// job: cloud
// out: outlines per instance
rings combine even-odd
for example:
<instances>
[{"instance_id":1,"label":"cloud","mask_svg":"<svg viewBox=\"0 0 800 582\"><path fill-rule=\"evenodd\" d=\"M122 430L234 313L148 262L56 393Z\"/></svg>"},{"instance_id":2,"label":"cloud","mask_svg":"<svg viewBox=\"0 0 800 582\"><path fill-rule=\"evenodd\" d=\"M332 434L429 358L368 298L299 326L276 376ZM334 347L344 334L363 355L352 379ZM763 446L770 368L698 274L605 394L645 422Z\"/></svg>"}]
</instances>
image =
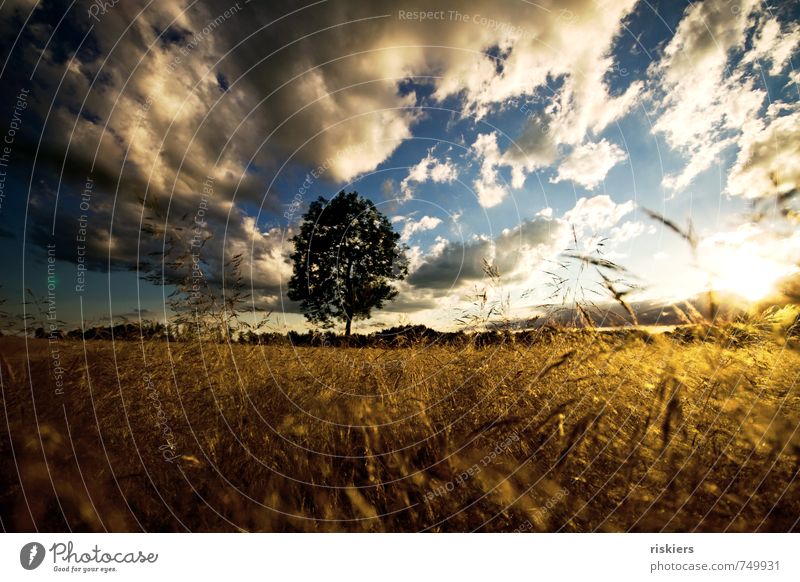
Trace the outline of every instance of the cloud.
<instances>
[{"instance_id":1,"label":"cloud","mask_svg":"<svg viewBox=\"0 0 800 582\"><path fill-rule=\"evenodd\" d=\"M572 245L572 226L579 235L582 246L596 242L605 234L609 240L609 257L621 256L612 247L654 230L637 221L618 222L635 208L633 201L617 204L607 194L589 198L582 198L560 217L554 217L552 209L548 209L512 228L505 229L493 237L482 235L473 237L466 241L452 241L439 237L426 254L419 252L414 253L413 267L405 284L411 293L423 293L437 302L439 309L462 305L465 297L486 278L484 260L497 269L502 283L502 292L518 299L540 297L546 277L543 268L557 260L561 253Z\"/></svg>"},{"instance_id":2,"label":"cloud","mask_svg":"<svg viewBox=\"0 0 800 582\"><path fill-rule=\"evenodd\" d=\"M593 114L575 109L572 95L563 92L558 94L553 103L529 116L523 129L513 142L501 153L497 143L497 132L479 135L472 147L483 159L479 178L474 184L481 205L487 208L499 204L507 195L507 188L500 183L498 172L499 168L508 168L511 173L511 186L515 189L522 188L528 175L535 170L549 166L558 160L563 146L573 146L571 154L559 164L559 173L553 181L572 180L591 190L604 179L610 169L626 157L620 148L604 139L597 143L591 142L582 143L587 134L600 132L610 123L625 114L630 109L641 88L640 83L634 83L621 97L596 102L597 110Z\"/></svg>"},{"instance_id":3,"label":"cloud","mask_svg":"<svg viewBox=\"0 0 800 582\"><path fill-rule=\"evenodd\" d=\"M557 97L558 109L564 113L559 122L567 122L565 132L580 133L580 142L587 127L601 127L638 92L638 86L622 99L610 97L603 76L613 63L608 56L611 46L622 29L622 22L635 5L635 0L619 0L600 3L590 0L579 0L556 8L540 5L529 10L513 4L496 4L487 12L485 4L469 2L458 4L458 10L470 17L459 28L469 34L485 48L495 47L502 59L499 63L490 57L479 61L459 55L448 55L448 74L437 85L434 96L440 100L453 95L462 95L464 112L481 118L487 115L493 105L521 95L533 95L551 79L563 78L563 90ZM592 43L574 41L583 38L593 38Z\"/></svg>"},{"instance_id":4,"label":"cloud","mask_svg":"<svg viewBox=\"0 0 800 582\"><path fill-rule=\"evenodd\" d=\"M502 162L497 140L497 134L493 132L488 134L479 134L472 148L472 152L481 162L478 177L472 182L479 204L486 209L500 204L507 195L507 190L504 185L500 183L501 179L499 175L498 169Z\"/></svg>"},{"instance_id":5,"label":"cloud","mask_svg":"<svg viewBox=\"0 0 800 582\"><path fill-rule=\"evenodd\" d=\"M394 285L398 290L398 296L390 302L386 304L385 312L390 313L412 314L422 311L436 308L440 303L442 299L441 295L435 291L430 289L415 288L409 285L406 282L402 281Z\"/></svg>"},{"instance_id":6,"label":"cloud","mask_svg":"<svg viewBox=\"0 0 800 582\"><path fill-rule=\"evenodd\" d=\"M529 124L523 132L520 142L513 143L505 152L501 152L498 143L498 132L480 133L471 147L471 153L480 163L479 171L473 185L479 204L486 209L499 205L508 195L507 183L500 174L500 169L507 168L511 171L511 187L515 189L522 188L528 173L553 161L556 155L556 145L546 136L546 132L539 132Z\"/></svg>"},{"instance_id":7,"label":"cloud","mask_svg":"<svg viewBox=\"0 0 800 582\"><path fill-rule=\"evenodd\" d=\"M523 186L527 173L551 164L559 157L558 145L553 137L553 122L551 116L543 112L536 112L535 114L528 116L527 122L522 131L502 155L502 164L510 167L512 172L512 186L519 189Z\"/></svg>"},{"instance_id":8,"label":"cloud","mask_svg":"<svg viewBox=\"0 0 800 582\"><path fill-rule=\"evenodd\" d=\"M508 168L511 174L511 188L522 189L528 175L535 170L549 166L560 157L559 147L561 143L555 134L553 117L544 111L538 111L527 116L527 121L522 131L502 153L497 144L497 132L479 135L472 148L483 158L480 178L475 188L490 205L495 205L504 199L507 193L505 186L499 183L498 168Z\"/></svg>"},{"instance_id":9,"label":"cloud","mask_svg":"<svg viewBox=\"0 0 800 582\"><path fill-rule=\"evenodd\" d=\"M620 162L626 159L625 153L617 146L604 139L596 143L590 142L577 147L559 164L557 176L551 180L554 184L564 180L570 180L579 184L590 190L594 189L598 184L604 180L610 169Z\"/></svg>"},{"instance_id":10,"label":"cloud","mask_svg":"<svg viewBox=\"0 0 800 582\"><path fill-rule=\"evenodd\" d=\"M381 187L381 192L384 198L388 199L394 197L396 187L396 183L392 178L387 178L382 182Z\"/></svg>"},{"instance_id":11,"label":"cloud","mask_svg":"<svg viewBox=\"0 0 800 582\"><path fill-rule=\"evenodd\" d=\"M403 228L401 232L401 241L408 242L413 235L418 232L422 232L432 230L438 227L443 222L440 218L428 216L427 215L415 221L412 217L396 217L391 220L394 222L404 222Z\"/></svg>"},{"instance_id":12,"label":"cloud","mask_svg":"<svg viewBox=\"0 0 800 582\"><path fill-rule=\"evenodd\" d=\"M521 187L527 173L553 159L554 142L581 143L586 131L599 131L629 107L638 88L612 98L603 78L613 63L608 55L635 0L598 3L593 0L574 0L565 10L505 2L493 7L490 20L483 1L445 2L437 9L467 14L467 21L403 22L395 2L313 4L303 8L287 1L233 4L226 0L148 4L142 0L119 3L102 15L102 24L89 29L88 0L80 0L61 22L58 11L35 10L23 39L30 50L16 50L9 66L9 86L23 84L37 65L30 115L45 120L36 172L41 172L32 242L42 245L48 241L54 192L60 193L57 222L65 249L70 248L82 185L89 173L96 182L90 228L95 236L88 263L99 270L110 261L117 270L135 268L141 256L158 249L160 241L140 236L141 197L160 200L168 230L181 228L184 215L191 219L202 199L203 182L212 177L216 191L208 212L208 255L224 259L235 248L260 269L282 269L263 258L273 255L271 238L246 223L253 207L279 215L288 201L268 185L284 163L283 172L297 164L323 169L325 180L347 181L378 167L409 137L421 114L417 106L424 97L399 88L407 78L432 85L430 101L440 104L455 97L462 114L481 118L513 97L548 90L548 79L561 78L561 85L545 113L558 129L542 141L533 118L519 136L520 149L499 152L496 137L484 138L481 171L475 187L481 205L497 206L507 195L498 170L511 167L513 188ZM457 176L452 162L428 160L424 178L443 184ZM37 144L41 125L32 118L25 120L28 144ZM16 20L32 2L9 3ZM428 9L426 2L411 0L403 10ZM259 281L274 291L274 277L258 274ZM500 67L489 54L495 46L505 58ZM85 33L89 35L80 51L76 45ZM574 42L591 35L592 43ZM57 183L62 168L66 169L63 182Z\"/></svg>"},{"instance_id":13,"label":"cloud","mask_svg":"<svg viewBox=\"0 0 800 582\"><path fill-rule=\"evenodd\" d=\"M534 218L504 231L493 239L485 236L480 236L461 244L441 239L408 277L408 283L417 288L446 289L462 288L482 279L485 275L483 265L484 260L496 267L505 283L512 283L528 276L543 259L557 253L565 242L565 226L562 222L543 218Z\"/></svg>"},{"instance_id":14,"label":"cloud","mask_svg":"<svg viewBox=\"0 0 800 582\"><path fill-rule=\"evenodd\" d=\"M761 18L759 27L754 37L753 47L743 58L743 63L756 63L762 65L770 62L769 74L773 76L779 75L789 63L791 57L800 43L800 25L796 22L783 26L779 21L773 18Z\"/></svg>"},{"instance_id":15,"label":"cloud","mask_svg":"<svg viewBox=\"0 0 800 582\"><path fill-rule=\"evenodd\" d=\"M412 184L419 184L430 181L434 183L452 183L458 176L457 168L449 158L442 162L435 158L432 151L428 151L427 155L415 165L410 168L407 177L401 181L400 186L402 199L409 200L413 197L413 193Z\"/></svg>"},{"instance_id":16,"label":"cloud","mask_svg":"<svg viewBox=\"0 0 800 582\"><path fill-rule=\"evenodd\" d=\"M7 0L3 5L7 11L14 15L21 14L25 17L37 6L38 2L37 0Z\"/></svg>"},{"instance_id":17,"label":"cloud","mask_svg":"<svg viewBox=\"0 0 800 582\"><path fill-rule=\"evenodd\" d=\"M612 227L624 216L632 211L636 205L630 200L620 204L615 203L608 195L599 195L591 198L582 197L578 200L573 208L564 214L563 220L575 227L578 232L588 232L593 234Z\"/></svg>"},{"instance_id":18,"label":"cloud","mask_svg":"<svg viewBox=\"0 0 800 582\"><path fill-rule=\"evenodd\" d=\"M728 193L750 199L756 199L773 195L786 193L794 189L800 188L800 110L795 106L789 114L777 115L778 107L772 110L777 116L768 120L764 126L750 133L746 133L742 140L742 147L736 161L729 174L727 186Z\"/></svg>"},{"instance_id":19,"label":"cloud","mask_svg":"<svg viewBox=\"0 0 800 582\"><path fill-rule=\"evenodd\" d=\"M617 244L629 241L647 232L649 234L653 234L657 231L652 224L648 227L643 223L639 221L626 221L620 225L611 229L609 239L611 243Z\"/></svg>"},{"instance_id":20,"label":"cloud","mask_svg":"<svg viewBox=\"0 0 800 582\"><path fill-rule=\"evenodd\" d=\"M495 5L488 20L485 4L477 0L437 4L437 10L452 10L468 16L466 20L412 22L401 18L395 2L324 4L308 8L272 27L255 42L237 46L236 57L228 66L227 79L237 79L237 73L247 73L236 96L247 106L254 107L253 121L262 129L279 128L270 140L284 151L297 152L297 158L313 164L330 158L343 148L363 145L360 155L346 156L334 163L331 176L344 181L375 168L392 153L418 120L417 94L398 90L401 80L414 77L433 85L432 101L441 102L458 95L462 113L480 118L514 96L531 95L547 85L548 79L562 77L564 88L559 98L559 126L567 127L579 142L587 129L598 132L627 108L639 89L633 89L622 97L611 97L603 77L614 63L607 53L622 30L622 20L631 10L636 0L616 0L599 5L593 0L575 0L567 11L527 5ZM232 46L253 28L270 24L293 4L279 3L272 9L247 5L246 23L223 30L225 45ZM403 12L430 9L426 3L414 0L403 5ZM505 58L500 68L488 52L496 46ZM575 43L574 38L591 34L593 43ZM247 95L270 96L268 101L257 103ZM277 51L277 58L263 59L271 51ZM449 49L430 48L432 43Z\"/></svg>"},{"instance_id":21,"label":"cloud","mask_svg":"<svg viewBox=\"0 0 800 582\"><path fill-rule=\"evenodd\" d=\"M482 260L492 256L492 245L490 240L486 238L478 238L472 241L459 245L443 240L433 252L427 256L415 270L409 274L408 282L416 288L446 289L456 287L466 281L472 281L481 279L483 275Z\"/></svg>"},{"instance_id":22,"label":"cloud","mask_svg":"<svg viewBox=\"0 0 800 582\"><path fill-rule=\"evenodd\" d=\"M761 71L752 69L753 65L770 62L769 73L776 76L783 71L800 42L800 28L795 24L783 25L756 0L709 0L688 6L673 38L665 47L662 57L651 66L649 73L655 88L651 93L659 110L653 131L664 136L668 144L689 161L678 173L664 176L663 185L674 192L684 189L700 174L709 168L727 148L741 145L742 136L753 129L767 94L755 85L760 81Z\"/></svg>"},{"instance_id":23,"label":"cloud","mask_svg":"<svg viewBox=\"0 0 800 582\"><path fill-rule=\"evenodd\" d=\"M694 83L702 83L701 87L711 87L724 70L731 49L743 45L751 11L758 5L757 0L711 0L713 1L693 4L686 9L673 37L665 48L661 61L654 66L669 85L685 88Z\"/></svg>"}]
</instances>

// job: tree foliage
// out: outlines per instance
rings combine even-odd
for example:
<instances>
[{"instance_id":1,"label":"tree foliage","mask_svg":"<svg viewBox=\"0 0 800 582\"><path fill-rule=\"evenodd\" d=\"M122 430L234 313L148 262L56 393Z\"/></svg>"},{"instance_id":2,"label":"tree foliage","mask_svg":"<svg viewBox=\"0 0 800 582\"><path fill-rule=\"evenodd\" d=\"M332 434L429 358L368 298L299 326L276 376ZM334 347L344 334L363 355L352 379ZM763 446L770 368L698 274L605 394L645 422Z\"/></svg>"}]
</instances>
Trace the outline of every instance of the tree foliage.
<instances>
[{"instance_id":1,"label":"tree foliage","mask_svg":"<svg viewBox=\"0 0 800 582\"><path fill-rule=\"evenodd\" d=\"M380 309L398 294L391 281L403 279L408 272L404 246L399 243L399 234L394 231L388 219L380 213L373 203L354 192L347 193L343 191L329 201L322 197L311 203L298 232L292 239L295 249L291 257L294 267L289 284L289 298L298 301L307 320L323 327L331 327L336 319L346 323L345 335L350 335L352 320L370 318L372 309Z\"/></svg>"}]
</instances>

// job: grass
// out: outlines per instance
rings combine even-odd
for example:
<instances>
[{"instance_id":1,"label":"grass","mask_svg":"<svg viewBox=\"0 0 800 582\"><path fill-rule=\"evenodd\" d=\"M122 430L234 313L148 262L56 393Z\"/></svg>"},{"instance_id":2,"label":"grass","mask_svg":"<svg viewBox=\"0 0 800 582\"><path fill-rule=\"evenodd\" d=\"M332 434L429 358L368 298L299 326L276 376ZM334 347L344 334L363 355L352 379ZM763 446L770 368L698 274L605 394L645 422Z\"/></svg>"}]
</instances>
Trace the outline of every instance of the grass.
<instances>
[{"instance_id":1,"label":"grass","mask_svg":"<svg viewBox=\"0 0 800 582\"><path fill-rule=\"evenodd\" d=\"M196 343L25 340L13 337L0 338L4 427L1 446L0 513L3 529L13 531L566 531L799 531L800 401L796 384L800 362L798 347L763 332L719 334L705 342L692 335L674 336L575 330L482 347L419 345L400 348L303 348ZM54 372L54 348L62 369L59 390Z\"/></svg>"}]
</instances>

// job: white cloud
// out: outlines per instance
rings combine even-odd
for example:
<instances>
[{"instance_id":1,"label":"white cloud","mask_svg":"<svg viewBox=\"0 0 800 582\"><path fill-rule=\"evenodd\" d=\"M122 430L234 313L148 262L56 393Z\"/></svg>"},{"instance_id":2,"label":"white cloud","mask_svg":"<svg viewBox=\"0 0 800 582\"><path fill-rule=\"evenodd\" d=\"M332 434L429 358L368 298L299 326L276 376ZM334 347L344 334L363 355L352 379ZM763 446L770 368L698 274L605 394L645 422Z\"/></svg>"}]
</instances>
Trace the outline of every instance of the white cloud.
<instances>
[{"instance_id":1,"label":"white cloud","mask_svg":"<svg viewBox=\"0 0 800 582\"><path fill-rule=\"evenodd\" d=\"M727 190L731 195L754 199L787 192L800 187L800 110L796 108L790 113L769 119L764 126L754 131L745 133L742 139L742 148L728 178Z\"/></svg>"},{"instance_id":2,"label":"white cloud","mask_svg":"<svg viewBox=\"0 0 800 582\"><path fill-rule=\"evenodd\" d=\"M773 76L779 75L785 68L800 43L800 23L792 23L783 27L775 18L762 17L759 28L755 35L753 47L743 59L744 63L770 63L769 74Z\"/></svg>"},{"instance_id":3,"label":"white cloud","mask_svg":"<svg viewBox=\"0 0 800 582\"><path fill-rule=\"evenodd\" d=\"M497 142L497 134L493 132L488 134L479 134L472 148L474 155L482 161L478 176L473 183L479 204L486 209L497 205L504 200L507 195L507 189L501 182L498 169L501 164L501 156Z\"/></svg>"},{"instance_id":4,"label":"white cloud","mask_svg":"<svg viewBox=\"0 0 800 582\"><path fill-rule=\"evenodd\" d=\"M610 228L617 224L622 217L634 210L634 202L630 200L618 205L607 195L599 195L591 198L582 197L578 200L573 208L564 214L563 219L575 227L578 232L588 232L594 234L602 230Z\"/></svg>"},{"instance_id":5,"label":"white cloud","mask_svg":"<svg viewBox=\"0 0 800 582\"><path fill-rule=\"evenodd\" d=\"M594 189L598 184L604 180L610 169L620 162L626 159L626 154L617 146L604 139L596 143L590 142L576 147L559 166L557 176L551 180L554 184L563 180L570 180L579 184L590 190Z\"/></svg>"},{"instance_id":6,"label":"white cloud","mask_svg":"<svg viewBox=\"0 0 800 582\"><path fill-rule=\"evenodd\" d=\"M462 34L472 34L475 39L481 39L485 48L495 45L504 56L500 73L494 60L489 58L478 60L466 55L449 55L448 75L438 82L434 96L440 100L456 94L464 95L464 112L480 118L487 114L493 105L521 95L532 95L550 79L563 78L563 90L555 97L561 116L559 123L566 133L572 133L569 143L580 143L588 127L598 132L629 105L641 88L637 85L620 97L611 97L603 79L605 72L614 64L609 56L610 48L622 29L622 22L636 4L635 0L613 0L601 2L594 0L578 0L570 4L567 11L536 8L530 14L513 4L498 3L491 6L491 22L482 23L480 16L487 13L485 4L459 3L459 11L477 15L471 26L459 26ZM592 42L576 41L590 37Z\"/></svg>"},{"instance_id":7,"label":"white cloud","mask_svg":"<svg viewBox=\"0 0 800 582\"><path fill-rule=\"evenodd\" d=\"M402 180L400 184L401 194L403 200L410 200L413 196L412 184L420 184L429 181L436 183L451 183L458 178L457 168L449 158L442 162L433 156L433 151L428 151L427 155L415 165L410 168L407 177Z\"/></svg>"},{"instance_id":8,"label":"white cloud","mask_svg":"<svg viewBox=\"0 0 800 582\"><path fill-rule=\"evenodd\" d=\"M751 133L768 94L756 85L761 83L760 72L752 72L749 67L761 63L770 63L769 73L777 76L785 67L800 42L800 26L794 24L783 26L756 0L708 0L689 6L659 61L654 62L650 69L650 79L655 82L654 95L659 111L652 131L663 135L670 146L684 155L688 163L676 173L664 177L663 186L674 191L685 189L697 176L712 166L727 148L742 145L745 134Z\"/></svg>"},{"instance_id":9,"label":"white cloud","mask_svg":"<svg viewBox=\"0 0 800 582\"><path fill-rule=\"evenodd\" d=\"M609 238L611 242L617 244L629 241L645 233L652 234L656 232L654 225L647 226L643 223L639 221L626 221L620 225L611 229Z\"/></svg>"},{"instance_id":10,"label":"white cloud","mask_svg":"<svg viewBox=\"0 0 800 582\"><path fill-rule=\"evenodd\" d=\"M662 184L665 189L672 192L671 199L675 193L684 189L700 174L710 167L718 157L722 151L731 146L733 140L727 139L723 139L718 141L706 144L704 147L698 146L692 150L690 159L684 168L675 174L668 174L663 177Z\"/></svg>"},{"instance_id":11,"label":"white cloud","mask_svg":"<svg viewBox=\"0 0 800 582\"><path fill-rule=\"evenodd\" d=\"M432 230L438 227L442 222L441 218L428 216L426 215L416 221L409 217L396 217L391 220L394 222L403 220L404 224L401 234L401 240L405 242L409 241L412 235L418 232L422 232Z\"/></svg>"},{"instance_id":12,"label":"white cloud","mask_svg":"<svg viewBox=\"0 0 800 582\"><path fill-rule=\"evenodd\" d=\"M682 176L667 176L664 186L676 188L685 187L697 175L710 166L722 147L715 144L727 112L736 98L740 84L747 81L741 77L726 82L725 77L730 50L743 46L750 13L756 4L755 0L735 0L731 3L718 0L692 4L688 7L673 37L665 48L662 58L651 66L651 76L664 94L660 104L662 111L654 124L653 131L664 135L669 145L691 158L696 158Z\"/></svg>"}]
</instances>

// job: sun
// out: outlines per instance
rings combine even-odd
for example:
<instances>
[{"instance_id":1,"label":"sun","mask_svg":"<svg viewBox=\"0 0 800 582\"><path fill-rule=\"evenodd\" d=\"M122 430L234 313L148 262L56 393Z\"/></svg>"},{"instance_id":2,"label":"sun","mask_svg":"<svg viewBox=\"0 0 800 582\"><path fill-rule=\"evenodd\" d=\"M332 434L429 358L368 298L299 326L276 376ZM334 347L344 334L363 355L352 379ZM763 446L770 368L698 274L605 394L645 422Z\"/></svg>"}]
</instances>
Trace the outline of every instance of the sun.
<instances>
[{"instance_id":1,"label":"sun","mask_svg":"<svg viewBox=\"0 0 800 582\"><path fill-rule=\"evenodd\" d=\"M751 302L755 302L775 292L778 281L798 271L796 266L783 260L779 257L764 256L763 249L747 244L736 248L727 247L711 253L711 257L706 258L707 270L711 278L711 287L716 290L734 293Z\"/></svg>"}]
</instances>

